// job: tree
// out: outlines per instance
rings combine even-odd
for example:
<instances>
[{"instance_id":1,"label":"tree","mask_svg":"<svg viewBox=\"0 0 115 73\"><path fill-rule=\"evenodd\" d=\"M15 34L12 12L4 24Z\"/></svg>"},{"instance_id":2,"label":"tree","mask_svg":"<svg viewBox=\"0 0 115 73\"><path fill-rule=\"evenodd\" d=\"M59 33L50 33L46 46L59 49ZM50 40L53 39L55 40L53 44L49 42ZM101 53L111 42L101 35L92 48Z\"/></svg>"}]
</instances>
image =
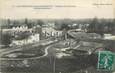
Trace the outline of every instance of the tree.
<instances>
[{"instance_id":1,"label":"tree","mask_svg":"<svg viewBox=\"0 0 115 73\"><path fill-rule=\"evenodd\" d=\"M42 20L38 20L37 23L37 25L40 25L41 27L45 24L44 23Z\"/></svg>"},{"instance_id":2,"label":"tree","mask_svg":"<svg viewBox=\"0 0 115 73\"><path fill-rule=\"evenodd\" d=\"M9 46L9 45L12 41L12 37L9 33L5 33L1 35L0 40L0 44L7 46L5 47Z\"/></svg>"},{"instance_id":3,"label":"tree","mask_svg":"<svg viewBox=\"0 0 115 73\"><path fill-rule=\"evenodd\" d=\"M11 28L10 27L11 22L9 18L7 21L7 28Z\"/></svg>"},{"instance_id":4,"label":"tree","mask_svg":"<svg viewBox=\"0 0 115 73\"><path fill-rule=\"evenodd\" d=\"M64 23L63 23L61 27L62 29L69 30L68 24Z\"/></svg>"},{"instance_id":5,"label":"tree","mask_svg":"<svg viewBox=\"0 0 115 73\"><path fill-rule=\"evenodd\" d=\"M113 22L113 29L111 30L113 30L112 34L115 34L115 20L114 18L112 24Z\"/></svg>"},{"instance_id":6,"label":"tree","mask_svg":"<svg viewBox=\"0 0 115 73\"><path fill-rule=\"evenodd\" d=\"M61 21L56 20L55 23L55 29L57 30L61 30L62 29L61 26L62 25Z\"/></svg>"},{"instance_id":7,"label":"tree","mask_svg":"<svg viewBox=\"0 0 115 73\"><path fill-rule=\"evenodd\" d=\"M65 20L61 20L57 21L59 20L55 21L55 28L59 30L63 30L64 29L68 30L72 27L69 27L69 25L72 25L72 21L68 19L63 19Z\"/></svg>"},{"instance_id":8,"label":"tree","mask_svg":"<svg viewBox=\"0 0 115 73\"><path fill-rule=\"evenodd\" d=\"M27 18L26 18L24 22L26 24L28 28L32 28L33 26L33 24L29 22Z\"/></svg>"},{"instance_id":9,"label":"tree","mask_svg":"<svg viewBox=\"0 0 115 73\"><path fill-rule=\"evenodd\" d=\"M89 30L89 32L96 32L94 31L98 30L98 26L99 22L97 18L95 17L90 24L88 28Z\"/></svg>"}]
</instances>

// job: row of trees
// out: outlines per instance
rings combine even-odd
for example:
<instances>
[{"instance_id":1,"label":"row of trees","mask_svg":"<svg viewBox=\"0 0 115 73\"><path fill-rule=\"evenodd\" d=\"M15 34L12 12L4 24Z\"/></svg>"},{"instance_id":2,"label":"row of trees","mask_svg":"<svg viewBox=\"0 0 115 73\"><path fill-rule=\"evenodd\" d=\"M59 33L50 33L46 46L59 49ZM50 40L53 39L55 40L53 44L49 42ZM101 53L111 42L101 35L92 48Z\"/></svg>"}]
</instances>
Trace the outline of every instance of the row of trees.
<instances>
[{"instance_id":1,"label":"row of trees","mask_svg":"<svg viewBox=\"0 0 115 73\"><path fill-rule=\"evenodd\" d=\"M72 21L68 19L64 19L64 20L59 21L61 20L57 21L55 21L55 28L59 30L64 30L62 29L69 30L70 29L69 25L72 25Z\"/></svg>"},{"instance_id":2,"label":"row of trees","mask_svg":"<svg viewBox=\"0 0 115 73\"><path fill-rule=\"evenodd\" d=\"M90 19L86 19L76 20L66 19L60 20L56 20L52 21L55 23L56 28L62 29L65 28L69 29L68 25L70 25L70 27L73 23L78 24L90 24L90 26L88 28L89 32L92 32L90 31L95 32L96 31L97 32L99 28L100 30L98 31L104 31L102 30L107 31L112 31L114 29L115 25L115 19L99 19L95 17L96 18ZM2 27L10 28L23 25L28 26L28 28L32 28L33 26L37 26L37 25L41 26L45 25L45 22L44 21L39 19L40 20L30 20L26 18L27 19L22 20L18 21L20 20L9 20L11 19L6 20L6 22L2 25L1 23Z\"/></svg>"},{"instance_id":3,"label":"row of trees","mask_svg":"<svg viewBox=\"0 0 115 73\"><path fill-rule=\"evenodd\" d=\"M44 25L44 22L41 20L36 20L35 22L26 18L27 19L21 20L12 20L8 19L3 21L3 23L0 23L1 24L1 28L10 28L20 26L24 25L22 26L28 26L26 27L31 28L38 25L40 26Z\"/></svg>"},{"instance_id":4,"label":"row of trees","mask_svg":"<svg viewBox=\"0 0 115 73\"><path fill-rule=\"evenodd\" d=\"M29 22L28 18L27 20L26 18L24 23L28 26L26 27L31 28L34 26L37 26L38 25L42 27L44 24L45 23L41 20L37 20L37 22L35 23Z\"/></svg>"},{"instance_id":5,"label":"row of trees","mask_svg":"<svg viewBox=\"0 0 115 73\"><path fill-rule=\"evenodd\" d=\"M94 18L91 22L88 28L88 32L92 32L101 33L115 33L114 30L115 32L115 18L113 21L109 21L101 20L101 22L98 18Z\"/></svg>"},{"instance_id":6,"label":"row of trees","mask_svg":"<svg viewBox=\"0 0 115 73\"><path fill-rule=\"evenodd\" d=\"M55 24L56 28L60 30L64 29L68 29L66 30L71 29L72 29L72 26L74 23L79 25L73 27L78 28L80 24L81 25L82 25L83 28L81 29L87 29L88 31L89 32L94 33L92 32L97 33L101 33L99 34L104 33L115 33L114 30L115 32L115 19L99 19L95 17L96 18L91 19L81 20L74 22L70 20L66 20L68 19L61 21L56 21ZM90 24L88 26L84 25L86 24Z\"/></svg>"}]
</instances>

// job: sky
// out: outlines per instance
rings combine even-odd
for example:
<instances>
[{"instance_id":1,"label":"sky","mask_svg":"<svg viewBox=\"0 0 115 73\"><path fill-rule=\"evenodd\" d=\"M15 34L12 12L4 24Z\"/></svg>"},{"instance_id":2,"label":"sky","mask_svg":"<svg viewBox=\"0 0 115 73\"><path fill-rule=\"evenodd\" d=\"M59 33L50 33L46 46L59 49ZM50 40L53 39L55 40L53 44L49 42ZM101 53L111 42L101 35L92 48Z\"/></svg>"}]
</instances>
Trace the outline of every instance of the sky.
<instances>
[{"instance_id":1,"label":"sky","mask_svg":"<svg viewBox=\"0 0 115 73\"><path fill-rule=\"evenodd\" d=\"M21 19L25 18L34 19L32 18L37 19L58 19L69 18L73 19L92 18L96 17L101 18L115 18L115 9L114 4L115 2L112 2L115 0L0 0L0 18L3 19Z\"/></svg>"}]
</instances>

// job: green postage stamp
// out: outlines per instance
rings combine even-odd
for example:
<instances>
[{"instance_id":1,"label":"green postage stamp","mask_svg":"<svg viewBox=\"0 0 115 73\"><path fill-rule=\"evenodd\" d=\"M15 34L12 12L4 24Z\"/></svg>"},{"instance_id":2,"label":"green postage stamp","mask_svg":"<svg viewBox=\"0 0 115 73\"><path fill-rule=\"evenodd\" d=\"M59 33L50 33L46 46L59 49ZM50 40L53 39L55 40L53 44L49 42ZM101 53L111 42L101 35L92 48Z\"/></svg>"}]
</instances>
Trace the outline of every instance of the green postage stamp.
<instances>
[{"instance_id":1,"label":"green postage stamp","mask_svg":"<svg viewBox=\"0 0 115 73\"><path fill-rule=\"evenodd\" d=\"M114 67L115 63L114 60L115 62L115 53L109 52L111 51L99 51L98 54L98 62L97 69L101 70L110 71L114 70L115 68L114 69L115 65Z\"/></svg>"}]
</instances>

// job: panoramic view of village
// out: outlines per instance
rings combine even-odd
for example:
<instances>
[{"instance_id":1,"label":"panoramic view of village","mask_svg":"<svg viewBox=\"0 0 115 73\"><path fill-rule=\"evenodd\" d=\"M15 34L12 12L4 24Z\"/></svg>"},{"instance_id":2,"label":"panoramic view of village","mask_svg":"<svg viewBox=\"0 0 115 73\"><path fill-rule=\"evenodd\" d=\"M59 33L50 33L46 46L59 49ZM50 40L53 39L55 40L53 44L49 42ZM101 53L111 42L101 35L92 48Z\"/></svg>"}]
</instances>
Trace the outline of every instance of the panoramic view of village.
<instances>
[{"instance_id":1,"label":"panoramic view of village","mask_svg":"<svg viewBox=\"0 0 115 73\"><path fill-rule=\"evenodd\" d=\"M0 73L115 73L115 63L113 64L115 56L114 57L111 55L115 55L115 25L115 19L100 19L96 17L95 18L89 19L38 19L27 19L29 18L21 19L0 19ZM106 57L100 56L100 51L102 54L108 54L109 57L105 56ZM104 58L103 59L102 61L99 57L100 57Z\"/></svg>"}]
</instances>

